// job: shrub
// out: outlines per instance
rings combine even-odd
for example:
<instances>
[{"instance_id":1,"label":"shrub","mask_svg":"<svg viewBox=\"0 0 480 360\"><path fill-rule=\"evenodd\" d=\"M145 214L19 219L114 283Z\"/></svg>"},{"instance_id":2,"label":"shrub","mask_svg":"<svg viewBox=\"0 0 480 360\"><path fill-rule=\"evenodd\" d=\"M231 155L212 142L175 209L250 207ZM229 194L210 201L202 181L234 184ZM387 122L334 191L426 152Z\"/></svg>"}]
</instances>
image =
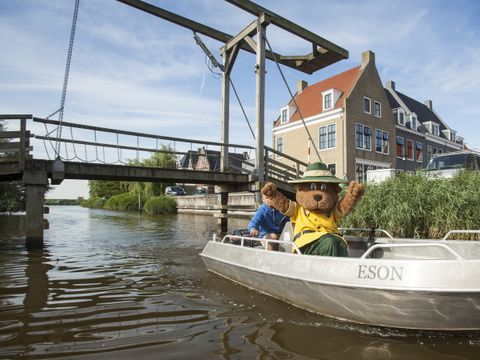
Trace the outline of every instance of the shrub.
<instances>
[{"instance_id":1,"label":"shrub","mask_svg":"<svg viewBox=\"0 0 480 360\"><path fill-rule=\"evenodd\" d=\"M81 201L80 204L83 207L99 209L103 208L105 203L105 199L100 197L91 197L91 198Z\"/></svg>"},{"instance_id":2,"label":"shrub","mask_svg":"<svg viewBox=\"0 0 480 360\"><path fill-rule=\"evenodd\" d=\"M148 199L145 203L144 208L145 213L152 215L161 214L172 214L176 213L176 202L173 198L165 196L160 196L158 197L152 197Z\"/></svg>"},{"instance_id":3,"label":"shrub","mask_svg":"<svg viewBox=\"0 0 480 360\"><path fill-rule=\"evenodd\" d=\"M133 193L125 193L121 194L115 195L106 201L104 207L111 210L130 211L139 211L139 199L137 194ZM141 199L141 204L144 201Z\"/></svg>"}]
</instances>

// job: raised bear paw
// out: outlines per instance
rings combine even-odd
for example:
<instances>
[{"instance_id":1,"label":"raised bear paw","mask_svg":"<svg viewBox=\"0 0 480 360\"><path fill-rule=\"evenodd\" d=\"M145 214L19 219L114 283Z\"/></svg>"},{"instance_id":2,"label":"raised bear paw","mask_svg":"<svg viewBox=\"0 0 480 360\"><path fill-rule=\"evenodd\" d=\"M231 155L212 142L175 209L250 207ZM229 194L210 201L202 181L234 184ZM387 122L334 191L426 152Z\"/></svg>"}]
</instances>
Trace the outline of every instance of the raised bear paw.
<instances>
[{"instance_id":1,"label":"raised bear paw","mask_svg":"<svg viewBox=\"0 0 480 360\"><path fill-rule=\"evenodd\" d=\"M268 198L274 198L277 192L277 188L275 184L271 182L267 182L262 188L261 190L262 194L266 196Z\"/></svg>"}]
</instances>

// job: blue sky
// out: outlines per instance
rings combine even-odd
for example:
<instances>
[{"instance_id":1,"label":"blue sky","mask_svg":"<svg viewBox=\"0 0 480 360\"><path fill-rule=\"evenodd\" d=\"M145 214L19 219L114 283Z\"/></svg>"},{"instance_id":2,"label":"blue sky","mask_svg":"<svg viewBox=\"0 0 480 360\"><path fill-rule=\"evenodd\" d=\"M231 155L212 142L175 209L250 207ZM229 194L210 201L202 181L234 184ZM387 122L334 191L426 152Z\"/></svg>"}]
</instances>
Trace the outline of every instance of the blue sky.
<instances>
[{"instance_id":1,"label":"blue sky","mask_svg":"<svg viewBox=\"0 0 480 360\"><path fill-rule=\"evenodd\" d=\"M147 14L113 0L81 0L64 120L74 122L164 135L220 141L220 79L211 73L205 63L205 56L194 42L191 31ZM478 1L402 1L335 1L309 0L303 1L270 0L256 2L348 50L351 58L310 75L283 68L292 89L299 79L311 84L359 64L361 51L370 50L376 54L376 63L382 81L395 80L397 90L421 101L432 99L434 108L441 118L474 148L480 148L480 60L480 6ZM74 0L1 0L0 5L0 113L31 113L44 118L59 107ZM254 20L253 16L221 0L149 0L153 4L233 35ZM232 77L253 126L255 119L255 57L249 53L242 53L235 64ZM271 124L290 97L273 62L268 62L266 84L266 145L271 143ZM310 53L309 44L269 25L267 35L274 51L286 55ZM231 100L231 142L255 145L236 100ZM67 184L60 186L72 196L85 195L86 184L74 187ZM218 59L221 43L202 37Z\"/></svg>"}]
</instances>

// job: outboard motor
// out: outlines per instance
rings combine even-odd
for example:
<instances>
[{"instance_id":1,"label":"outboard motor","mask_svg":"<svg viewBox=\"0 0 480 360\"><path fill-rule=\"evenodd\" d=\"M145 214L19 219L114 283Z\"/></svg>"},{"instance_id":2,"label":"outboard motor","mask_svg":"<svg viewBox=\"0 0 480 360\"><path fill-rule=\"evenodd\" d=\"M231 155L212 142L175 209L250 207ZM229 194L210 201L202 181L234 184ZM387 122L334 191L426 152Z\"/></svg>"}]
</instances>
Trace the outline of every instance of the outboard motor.
<instances>
[{"instance_id":1,"label":"outboard motor","mask_svg":"<svg viewBox=\"0 0 480 360\"><path fill-rule=\"evenodd\" d=\"M247 229L233 229L231 233L232 237L231 238L232 243L236 245L240 245L241 241L240 237L250 237L250 231ZM248 240L244 240L244 246L251 247L255 246L254 241ZM238 235L239 238L234 237Z\"/></svg>"}]
</instances>

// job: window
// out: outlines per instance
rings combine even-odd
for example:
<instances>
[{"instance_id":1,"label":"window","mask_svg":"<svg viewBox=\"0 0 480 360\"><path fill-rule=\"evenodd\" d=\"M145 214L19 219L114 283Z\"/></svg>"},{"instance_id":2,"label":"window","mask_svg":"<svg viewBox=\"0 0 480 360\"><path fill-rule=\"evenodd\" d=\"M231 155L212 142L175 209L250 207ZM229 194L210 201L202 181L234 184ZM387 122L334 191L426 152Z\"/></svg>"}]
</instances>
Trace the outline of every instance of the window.
<instances>
[{"instance_id":1,"label":"window","mask_svg":"<svg viewBox=\"0 0 480 360\"><path fill-rule=\"evenodd\" d=\"M418 162L423 162L423 144L418 142L416 142L415 145L415 160Z\"/></svg>"},{"instance_id":2,"label":"window","mask_svg":"<svg viewBox=\"0 0 480 360\"><path fill-rule=\"evenodd\" d=\"M456 133L455 131L451 131L450 134L450 139L452 142L456 142Z\"/></svg>"},{"instance_id":3,"label":"window","mask_svg":"<svg viewBox=\"0 0 480 360\"><path fill-rule=\"evenodd\" d=\"M403 158L405 155L405 145L404 138L396 136L396 142L397 146L396 153L397 157Z\"/></svg>"},{"instance_id":4,"label":"window","mask_svg":"<svg viewBox=\"0 0 480 360\"><path fill-rule=\"evenodd\" d=\"M427 145L427 161L428 161L432 158L433 154L433 149L431 145Z\"/></svg>"},{"instance_id":5,"label":"window","mask_svg":"<svg viewBox=\"0 0 480 360\"><path fill-rule=\"evenodd\" d=\"M278 152L282 152L283 154L284 150L284 144L283 137L282 139L281 137L276 139L276 149Z\"/></svg>"},{"instance_id":6,"label":"window","mask_svg":"<svg viewBox=\"0 0 480 360\"><path fill-rule=\"evenodd\" d=\"M336 176L336 164L334 163L330 164L327 164L328 169L329 169L333 176Z\"/></svg>"},{"instance_id":7,"label":"window","mask_svg":"<svg viewBox=\"0 0 480 360\"><path fill-rule=\"evenodd\" d=\"M359 149L367 150L371 150L371 128L367 126L365 126L361 124L356 124L356 148Z\"/></svg>"},{"instance_id":8,"label":"window","mask_svg":"<svg viewBox=\"0 0 480 360\"><path fill-rule=\"evenodd\" d=\"M416 130L417 130L417 116L414 114L412 114L411 117L411 129Z\"/></svg>"},{"instance_id":9,"label":"window","mask_svg":"<svg viewBox=\"0 0 480 360\"><path fill-rule=\"evenodd\" d=\"M440 132L439 131L439 125L437 124L433 124L432 122L432 134L436 136L439 136Z\"/></svg>"},{"instance_id":10,"label":"window","mask_svg":"<svg viewBox=\"0 0 480 360\"><path fill-rule=\"evenodd\" d=\"M374 104L374 114L375 116L380 118L381 116L381 103L377 101L375 101Z\"/></svg>"},{"instance_id":11,"label":"window","mask_svg":"<svg viewBox=\"0 0 480 360\"><path fill-rule=\"evenodd\" d=\"M334 148L336 145L336 126L335 124L331 124L329 125L328 126L328 148Z\"/></svg>"},{"instance_id":12,"label":"window","mask_svg":"<svg viewBox=\"0 0 480 360\"><path fill-rule=\"evenodd\" d=\"M396 116L397 114L397 121L399 125L405 125L405 115L403 109L397 109Z\"/></svg>"},{"instance_id":13,"label":"window","mask_svg":"<svg viewBox=\"0 0 480 360\"><path fill-rule=\"evenodd\" d=\"M366 182L367 180L367 171L372 170L383 168L384 167L380 167L369 164L358 162L356 165L355 176L355 180L358 182Z\"/></svg>"},{"instance_id":14,"label":"window","mask_svg":"<svg viewBox=\"0 0 480 360\"><path fill-rule=\"evenodd\" d=\"M333 148L336 146L336 125L334 124L329 124L331 125L321 126L319 129L319 149L321 150Z\"/></svg>"},{"instance_id":15,"label":"window","mask_svg":"<svg viewBox=\"0 0 480 360\"><path fill-rule=\"evenodd\" d=\"M387 154L389 154L389 133L384 131L376 129L376 152Z\"/></svg>"},{"instance_id":16,"label":"window","mask_svg":"<svg viewBox=\"0 0 480 360\"><path fill-rule=\"evenodd\" d=\"M413 160L414 156L413 155L413 141L411 140L406 140L406 158L410 160Z\"/></svg>"},{"instance_id":17,"label":"window","mask_svg":"<svg viewBox=\"0 0 480 360\"><path fill-rule=\"evenodd\" d=\"M281 112L281 123L286 123L288 120L288 113L287 109L282 109Z\"/></svg>"},{"instance_id":18,"label":"window","mask_svg":"<svg viewBox=\"0 0 480 360\"><path fill-rule=\"evenodd\" d=\"M324 94L324 102L323 106L324 110L331 109L333 105L332 104L332 93L326 93L328 94Z\"/></svg>"},{"instance_id":19,"label":"window","mask_svg":"<svg viewBox=\"0 0 480 360\"><path fill-rule=\"evenodd\" d=\"M364 112L370 114L371 114L371 99L367 97L364 97Z\"/></svg>"}]
</instances>

